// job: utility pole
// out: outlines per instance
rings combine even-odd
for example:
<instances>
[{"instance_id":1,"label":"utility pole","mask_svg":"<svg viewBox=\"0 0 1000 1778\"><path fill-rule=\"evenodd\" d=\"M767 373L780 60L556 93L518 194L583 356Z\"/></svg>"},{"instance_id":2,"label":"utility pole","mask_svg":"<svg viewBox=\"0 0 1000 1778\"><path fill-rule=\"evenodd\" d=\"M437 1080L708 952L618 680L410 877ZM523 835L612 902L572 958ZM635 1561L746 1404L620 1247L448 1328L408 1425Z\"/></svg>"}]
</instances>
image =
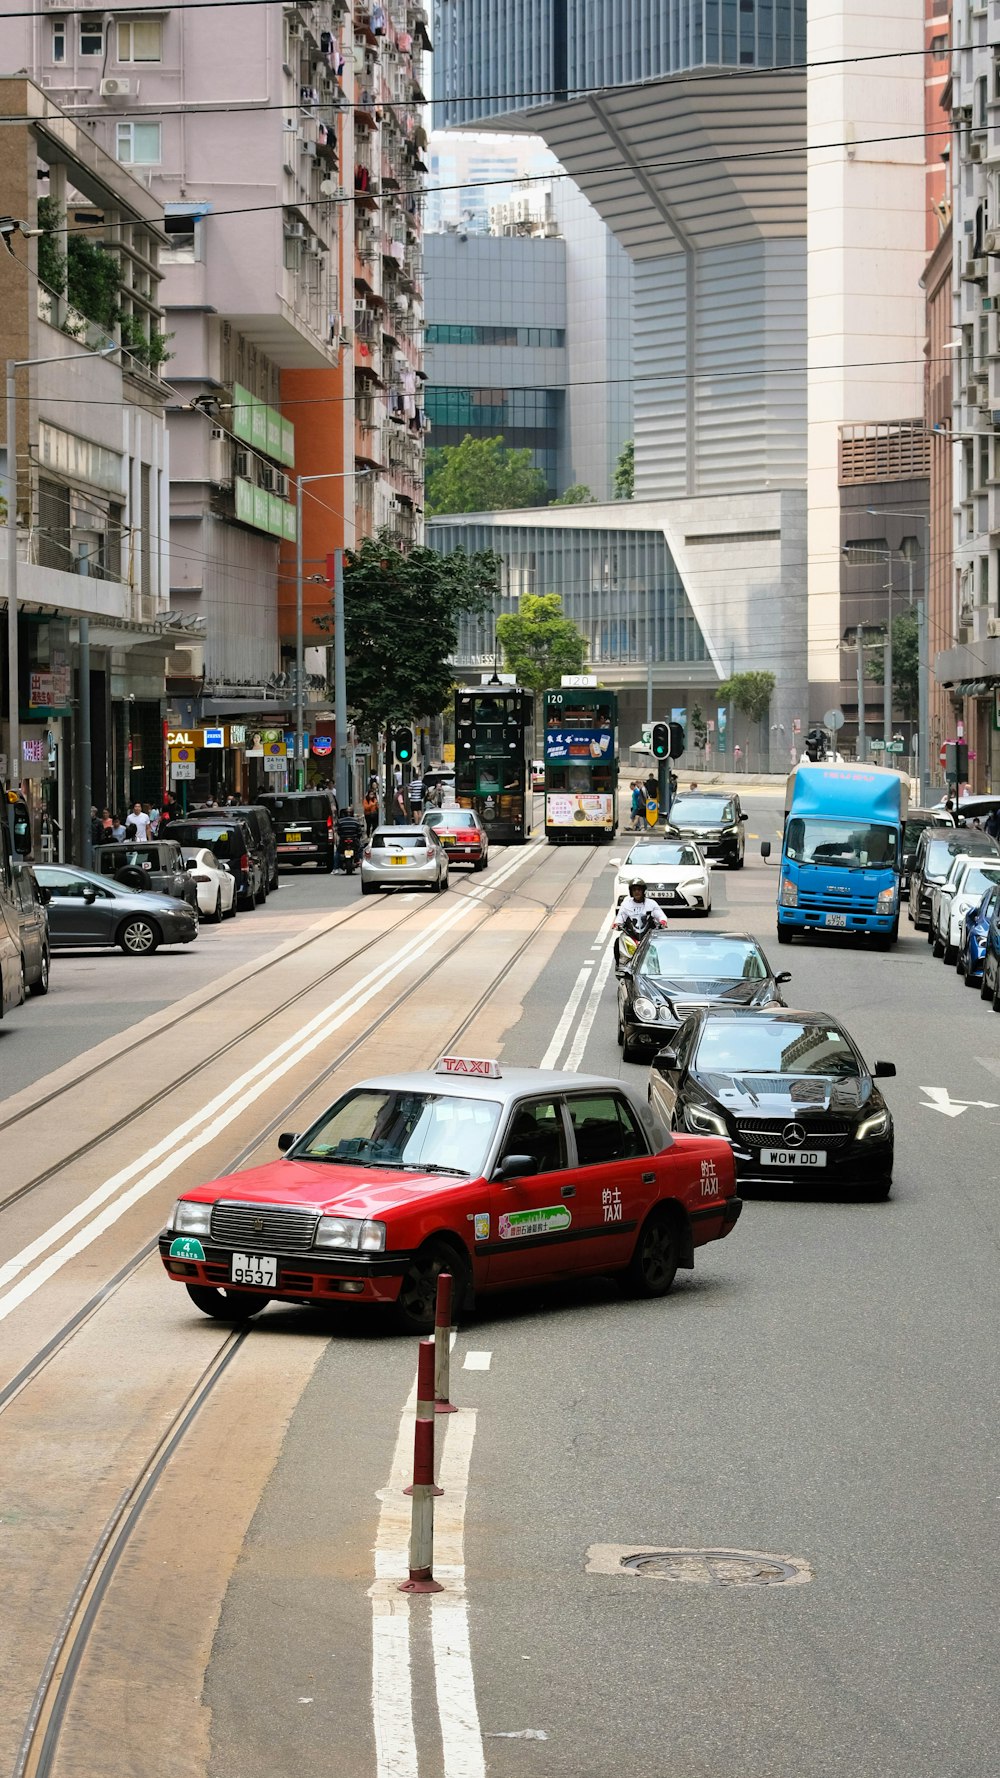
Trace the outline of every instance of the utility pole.
<instances>
[{"instance_id":1,"label":"utility pole","mask_svg":"<svg viewBox=\"0 0 1000 1778\"><path fill-rule=\"evenodd\" d=\"M859 763L865 762L867 757L867 744L865 720L864 681L864 625L859 623L857 629L857 686L858 708L857 759Z\"/></svg>"}]
</instances>

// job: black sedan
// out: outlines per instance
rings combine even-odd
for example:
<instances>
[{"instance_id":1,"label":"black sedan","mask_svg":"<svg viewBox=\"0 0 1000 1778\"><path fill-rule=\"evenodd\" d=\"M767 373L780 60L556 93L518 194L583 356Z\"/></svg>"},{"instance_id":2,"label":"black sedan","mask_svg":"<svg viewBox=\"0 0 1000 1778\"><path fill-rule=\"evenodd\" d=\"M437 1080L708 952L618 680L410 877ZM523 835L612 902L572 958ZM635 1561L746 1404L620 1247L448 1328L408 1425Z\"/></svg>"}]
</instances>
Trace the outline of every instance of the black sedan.
<instances>
[{"instance_id":1,"label":"black sedan","mask_svg":"<svg viewBox=\"0 0 1000 1778\"><path fill-rule=\"evenodd\" d=\"M713 862L719 862L733 869L743 869L745 846L744 825L749 818L741 809L739 797L734 794L687 791L677 796L671 804L667 820L668 829L686 839L694 841L704 857Z\"/></svg>"},{"instance_id":2,"label":"black sedan","mask_svg":"<svg viewBox=\"0 0 1000 1778\"><path fill-rule=\"evenodd\" d=\"M626 1061L639 1060L642 1054L661 1047L694 1011L714 1005L758 1008L784 1005L779 987L791 979L787 970L776 976L756 940L748 934L736 932L696 932L682 929L666 932L662 928L651 930L629 963L618 968L618 1038Z\"/></svg>"},{"instance_id":3,"label":"black sedan","mask_svg":"<svg viewBox=\"0 0 1000 1778\"><path fill-rule=\"evenodd\" d=\"M117 946L128 955L152 954L162 944L188 944L198 936L198 916L186 902L164 895L142 892L70 865L39 865L34 868L39 885L49 891L48 914L51 949L109 947Z\"/></svg>"},{"instance_id":4,"label":"black sedan","mask_svg":"<svg viewBox=\"0 0 1000 1778\"><path fill-rule=\"evenodd\" d=\"M871 1071L847 1031L826 1013L784 1010L772 1012L726 1011L715 1008L692 1015L671 1045L653 1059L649 1089L650 1104L670 1127L695 1134L724 1136L733 1144L738 1180L770 1184L785 1178L828 1191L846 1190L873 1198L886 1198L891 1190L894 1145L892 1116L875 1081L896 1074L893 1063L877 1061Z\"/></svg>"}]
</instances>

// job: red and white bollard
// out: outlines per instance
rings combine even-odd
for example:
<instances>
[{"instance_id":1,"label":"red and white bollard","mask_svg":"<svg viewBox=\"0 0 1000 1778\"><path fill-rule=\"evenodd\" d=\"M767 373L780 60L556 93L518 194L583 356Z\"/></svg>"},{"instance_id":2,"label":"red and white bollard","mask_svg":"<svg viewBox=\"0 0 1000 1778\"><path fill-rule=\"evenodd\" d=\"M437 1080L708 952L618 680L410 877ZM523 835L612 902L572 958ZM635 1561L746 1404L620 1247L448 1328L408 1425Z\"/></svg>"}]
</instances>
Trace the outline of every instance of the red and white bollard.
<instances>
[{"instance_id":1,"label":"red and white bollard","mask_svg":"<svg viewBox=\"0 0 1000 1778\"><path fill-rule=\"evenodd\" d=\"M413 1484L404 1491L412 1497L411 1525L409 1548L409 1579L399 1585L398 1590L417 1593L434 1593L443 1589L433 1577L434 1496L443 1492L434 1484L434 1344L429 1338L420 1341L418 1359L417 1412L415 1423Z\"/></svg>"},{"instance_id":2,"label":"red and white bollard","mask_svg":"<svg viewBox=\"0 0 1000 1778\"><path fill-rule=\"evenodd\" d=\"M450 1273L443 1271L438 1275L434 1334L435 1356L434 1386L435 1396L434 1408L436 1413L451 1413L458 1410L450 1401L450 1363L452 1320L452 1301L453 1279Z\"/></svg>"}]
</instances>

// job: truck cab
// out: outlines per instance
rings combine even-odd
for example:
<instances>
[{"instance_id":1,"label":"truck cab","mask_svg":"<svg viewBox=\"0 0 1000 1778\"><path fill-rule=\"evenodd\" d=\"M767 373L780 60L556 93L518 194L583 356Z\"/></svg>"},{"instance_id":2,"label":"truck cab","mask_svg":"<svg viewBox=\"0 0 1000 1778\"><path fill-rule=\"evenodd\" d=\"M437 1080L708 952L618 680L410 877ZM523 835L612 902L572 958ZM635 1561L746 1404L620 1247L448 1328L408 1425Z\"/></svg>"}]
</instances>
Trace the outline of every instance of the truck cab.
<instances>
[{"instance_id":1,"label":"truck cab","mask_svg":"<svg viewBox=\"0 0 1000 1778\"><path fill-rule=\"evenodd\" d=\"M898 773L876 766L811 764L790 774L787 784L777 909L778 943L789 943L796 931L872 935L879 949L888 949L898 938L903 827L908 809L909 783Z\"/></svg>"}]
</instances>

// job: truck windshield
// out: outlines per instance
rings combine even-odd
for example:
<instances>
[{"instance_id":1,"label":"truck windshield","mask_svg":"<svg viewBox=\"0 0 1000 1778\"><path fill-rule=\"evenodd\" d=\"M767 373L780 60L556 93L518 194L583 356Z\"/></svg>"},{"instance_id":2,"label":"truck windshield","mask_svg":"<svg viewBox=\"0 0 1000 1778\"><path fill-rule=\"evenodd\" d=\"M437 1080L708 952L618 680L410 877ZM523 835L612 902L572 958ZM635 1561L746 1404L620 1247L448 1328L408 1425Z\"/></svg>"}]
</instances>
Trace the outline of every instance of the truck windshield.
<instances>
[{"instance_id":1,"label":"truck windshield","mask_svg":"<svg viewBox=\"0 0 1000 1778\"><path fill-rule=\"evenodd\" d=\"M893 828L882 825L807 817L795 817L788 820L785 838L785 854L791 860L801 863L850 869L882 868L895 866L897 858L897 837Z\"/></svg>"}]
</instances>

